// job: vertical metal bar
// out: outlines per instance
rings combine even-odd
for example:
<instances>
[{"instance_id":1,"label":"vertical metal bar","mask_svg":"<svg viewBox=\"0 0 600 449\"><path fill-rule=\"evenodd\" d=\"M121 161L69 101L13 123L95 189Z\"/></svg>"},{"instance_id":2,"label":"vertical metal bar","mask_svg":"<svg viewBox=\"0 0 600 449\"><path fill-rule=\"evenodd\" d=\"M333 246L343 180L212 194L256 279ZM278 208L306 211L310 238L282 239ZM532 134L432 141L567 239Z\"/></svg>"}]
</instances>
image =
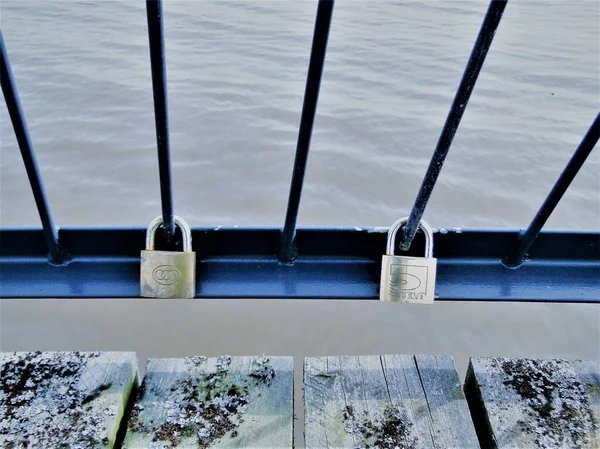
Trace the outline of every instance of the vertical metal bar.
<instances>
[{"instance_id":1,"label":"vertical metal bar","mask_svg":"<svg viewBox=\"0 0 600 449\"><path fill-rule=\"evenodd\" d=\"M450 109L435 150L406 224L402 230L402 240L400 246L401 250L408 250L414 238L418 225L422 218L426 207L465 110L501 19L508 0L491 0L481 27Z\"/></svg>"},{"instance_id":2,"label":"vertical metal bar","mask_svg":"<svg viewBox=\"0 0 600 449\"><path fill-rule=\"evenodd\" d=\"M64 250L59 243L58 232L54 224L46 195L44 190L40 172L22 108L9 60L2 32L0 29L0 78L1 86L16 137L42 224L43 232L48 247L50 263L60 264L64 257Z\"/></svg>"},{"instance_id":3,"label":"vertical metal bar","mask_svg":"<svg viewBox=\"0 0 600 449\"><path fill-rule=\"evenodd\" d=\"M172 190L169 133L165 51L164 41L162 0L146 0L146 4L153 91L159 169L163 225L166 239L170 240L175 232L173 197Z\"/></svg>"},{"instance_id":4,"label":"vertical metal bar","mask_svg":"<svg viewBox=\"0 0 600 449\"><path fill-rule=\"evenodd\" d=\"M285 263L292 261L296 254L294 243L297 218L307 163L311 137L315 118L323 69L326 54L327 44L334 4L334 0L319 0L316 17L302 111L296 150L293 172L291 181L285 222L281 237L279 260Z\"/></svg>"},{"instance_id":5,"label":"vertical metal bar","mask_svg":"<svg viewBox=\"0 0 600 449\"><path fill-rule=\"evenodd\" d=\"M523 262L526 254L532 245L550 216L598 141L600 137L600 113L599 113L571 158L534 218L526 230L520 234L515 246L503 262L508 266L513 267L519 267Z\"/></svg>"}]
</instances>

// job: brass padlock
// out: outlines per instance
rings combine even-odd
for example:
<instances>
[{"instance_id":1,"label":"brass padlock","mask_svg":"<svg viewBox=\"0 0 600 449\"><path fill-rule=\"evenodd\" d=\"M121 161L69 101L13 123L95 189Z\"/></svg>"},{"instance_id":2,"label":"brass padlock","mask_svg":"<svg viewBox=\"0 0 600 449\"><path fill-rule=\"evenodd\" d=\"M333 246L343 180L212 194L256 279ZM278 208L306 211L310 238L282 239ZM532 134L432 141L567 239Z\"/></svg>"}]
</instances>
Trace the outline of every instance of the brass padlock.
<instances>
[{"instance_id":1,"label":"brass padlock","mask_svg":"<svg viewBox=\"0 0 600 449\"><path fill-rule=\"evenodd\" d=\"M196 260L195 252L192 251L192 245L191 230L185 221L176 215L174 219L175 225L181 229L182 234L183 252L165 251L155 251L155 233L163 222L162 217L158 217L150 223L146 236L146 249L141 252L140 296L151 298L195 298L195 282Z\"/></svg>"},{"instance_id":2,"label":"brass padlock","mask_svg":"<svg viewBox=\"0 0 600 449\"><path fill-rule=\"evenodd\" d=\"M386 254L382 259L382 268L380 288L380 300L385 301L409 303L430 304L434 302L437 259L433 258L433 231L425 221L421 221L419 225L425 236L425 257L394 256L397 231L407 222L408 216L395 222L389 229Z\"/></svg>"}]
</instances>

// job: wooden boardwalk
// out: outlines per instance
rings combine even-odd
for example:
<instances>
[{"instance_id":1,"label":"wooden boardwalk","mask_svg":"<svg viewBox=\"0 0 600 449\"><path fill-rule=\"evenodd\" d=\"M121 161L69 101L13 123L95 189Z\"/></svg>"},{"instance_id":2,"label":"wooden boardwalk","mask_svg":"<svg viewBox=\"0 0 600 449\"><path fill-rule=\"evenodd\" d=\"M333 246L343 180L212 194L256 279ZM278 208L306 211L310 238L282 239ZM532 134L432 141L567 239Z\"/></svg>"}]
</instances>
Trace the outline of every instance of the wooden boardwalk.
<instances>
[{"instance_id":1,"label":"wooden boardwalk","mask_svg":"<svg viewBox=\"0 0 600 449\"><path fill-rule=\"evenodd\" d=\"M38 352L34 353L0 353L0 447L8 449L35 448L126 448L130 449L231 448L294 448L293 358L289 357L195 357L175 359L149 359L144 380L140 385L135 353L93 352ZM472 358L463 389L452 359L449 355L376 355L319 357L304 359L304 405L305 427L305 442L296 442L296 447L365 449L478 448L600 448L600 361L578 361L484 358Z\"/></svg>"}]
</instances>

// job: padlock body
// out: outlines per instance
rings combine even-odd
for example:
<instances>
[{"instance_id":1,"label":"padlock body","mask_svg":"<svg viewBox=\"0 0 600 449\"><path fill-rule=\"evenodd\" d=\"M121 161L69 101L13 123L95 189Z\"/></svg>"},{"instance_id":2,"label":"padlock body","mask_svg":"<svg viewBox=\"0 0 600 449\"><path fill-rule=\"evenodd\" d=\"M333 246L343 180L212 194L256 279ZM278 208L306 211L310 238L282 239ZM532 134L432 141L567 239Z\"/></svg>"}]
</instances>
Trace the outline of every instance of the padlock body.
<instances>
[{"instance_id":1,"label":"padlock body","mask_svg":"<svg viewBox=\"0 0 600 449\"><path fill-rule=\"evenodd\" d=\"M388 255L384 255L382 261L382 269L380 289L380 300L385 301L409 303L430 304L434 303L437 259L433 258L425 258Z\"/></svg>"},{"instance_id":2,"label":"padlock body","mask_svg":"<svg viewBox=\"0 0 600 449\"><path fill-rule=\"evenodd\" d=\"M154 298L195 298L195 285L196 257L195 252L177 252L165 251L143 250L141 256L140 293L141 297Z\"/></svg>"}]
</instances>

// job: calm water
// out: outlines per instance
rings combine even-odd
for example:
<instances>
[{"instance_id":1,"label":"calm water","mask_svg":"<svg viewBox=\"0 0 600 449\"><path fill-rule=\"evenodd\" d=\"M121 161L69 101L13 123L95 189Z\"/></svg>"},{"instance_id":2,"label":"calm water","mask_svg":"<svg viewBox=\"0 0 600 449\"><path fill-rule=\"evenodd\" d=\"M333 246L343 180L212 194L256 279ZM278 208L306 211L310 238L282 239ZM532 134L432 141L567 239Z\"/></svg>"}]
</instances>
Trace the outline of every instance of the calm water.
<instances>
[{"instance_id":1,"label":"calm water","mask_svg":"<svg viewBox=\"0 0 600 449\"><path fill-rule=\"evenodd\" d=\"M292 355L400 352L450 352L463 371L469 355L523 355L600 358L599 309L594 306L491 304L438 304L434 308L390 307L376 303L206 301L190 304L154 302L2 302L2 348L7 349L136 349L142 356L263 352ZM175 204L177 213L193 225L282 225L300 115L315 9L314 1L188 1L165 1L165 20ZM299 221L300 225L386 225L409 212L487 6L486 2L382 1L340 1L336 5ZM57 225L145 225L160 212L151 87L144 1L98 2L1 0L1 24ZM432 226L526 227L595 116L600 105L600 7L597 1L535 1L511 0L425 216ZM2 226L40 225L5 106L1 104L0 218ZM550 220L550 228L600 228L600 154L596 149Z\"/></svg>"}]
</instances>

